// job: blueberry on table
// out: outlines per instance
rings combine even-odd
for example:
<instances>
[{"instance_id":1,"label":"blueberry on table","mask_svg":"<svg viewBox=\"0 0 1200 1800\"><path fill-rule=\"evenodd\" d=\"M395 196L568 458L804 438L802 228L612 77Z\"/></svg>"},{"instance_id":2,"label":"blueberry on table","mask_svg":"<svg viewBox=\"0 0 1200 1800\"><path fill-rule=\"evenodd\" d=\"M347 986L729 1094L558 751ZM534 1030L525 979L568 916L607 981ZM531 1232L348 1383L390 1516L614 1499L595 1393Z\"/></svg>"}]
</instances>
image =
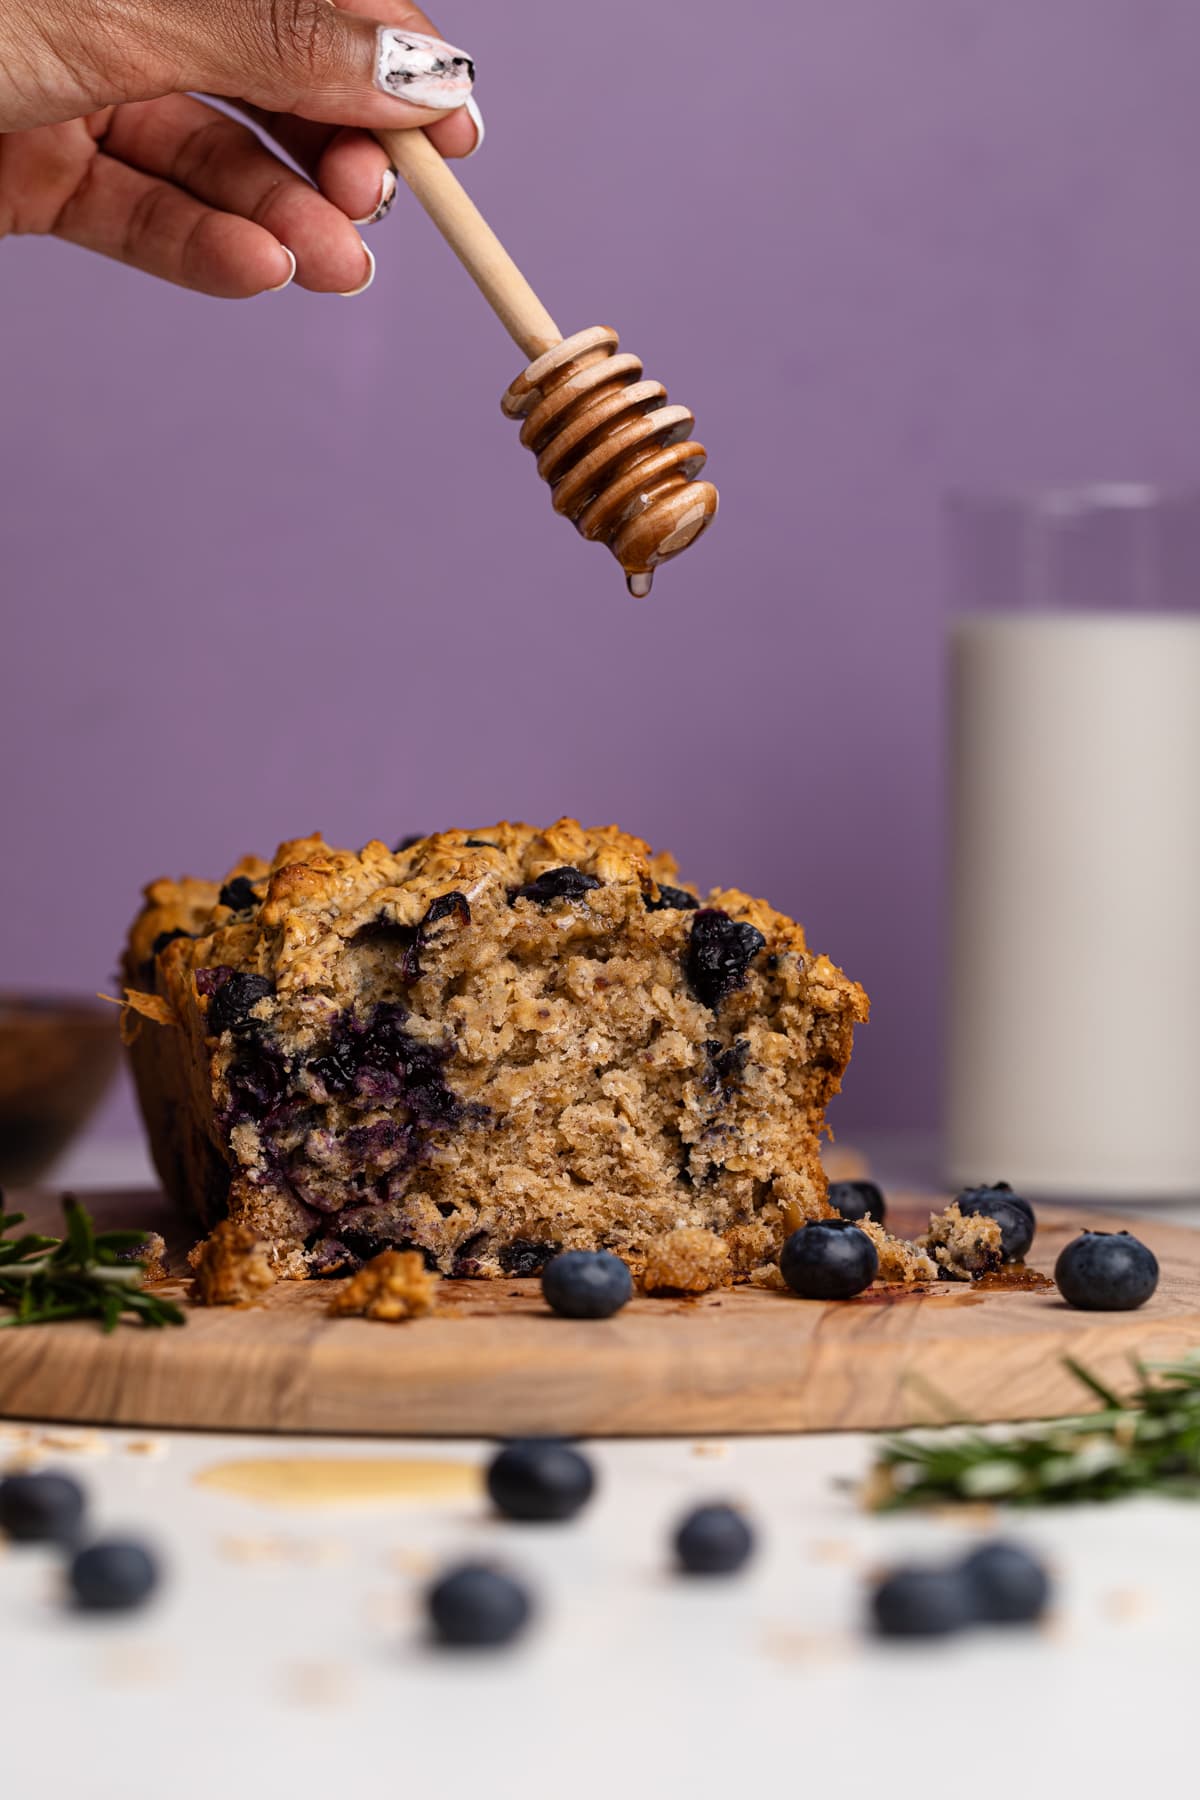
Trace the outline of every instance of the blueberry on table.
<instances>
[{"instance_id":1,"label":"blueberry on table","mask_svg":"<svg viewBox=\"0 0 1200 1800\"><path fill-rule=\"evenodd\" d=\"M496 1647L513 1640L528 1624L532 1609L528 1593L517 1581L500 1571L481 1564L464 1564L445 1573L430 1590L426 1601L435 1636L445 1645L459 1647Z\"/></svg>"},{"instance_id":2,"label":"blueberry on table","mask_svg":"<svg viewBox=\"0 0 1200 1800\"><path fill-rule=\"evenodd\" d=\"M830 1300L849 1298L868 1288L878 1275L878 1253L870 1238L851 1221L840 1218L810 1222L786 1240L780 1256L780 1269L786 1283L796 1293L807 1299Z\"/></svg>"},{"instance_id":3,"label":"blueberry on table","mask_svg":"<svg viewBox=\"0 0 1200 1800\"><path fill-rule=\"evenodd\" d=\"M1051 1584L1044 1566L1021 1545L999 1540L983 1545L964 1559L959 1570L972 1589L975 1618L986 1623L1034 1623L1043 1616L1050 1598Z\"/></svg>"},{"instance_id":4,"label":"blueberry on table","mask_svg":"<svg viewBox=\"0 0 1200 1800\"><path fill-rule=\"evenodd\" d=\"M581 1453L557 1439L512 1442L499 1451L487 1471L487 1490L498 1511L510 1519L525 1521L560 1521L573 1517L589 1500L595 1487L594 1469Z\"/></svg>"},{"instance_id":5,"label":"blueberry on table","mask_svg":"<svg viewBox=\"0 0 1200 1800\"><path fill-rule=\"evenodd\" d=\"M129 1610L143 1603L158 1585L159 1571L156 1559L146 1547L134 1541L113 1539L96 1542L79 1551L72 1560L69 1571L69 1581L77 1604L87 1610L102 1611Z\"/></svg>"},{"instance_id":6,"label":"blueberry on table","mask_svg":"<svg viewBox=\"0 0 1200 1800\"><path fill-rule=\"evenodd\" d=\"M959 1568L907 1566L899 1568L886 1575L873 1590L870 1603L873 1626L878 1635L895 1638L924 1638L946 1636L962 1630L975 1623L975 1592L971 1583Z\"/></svg>"},{"instance_id":7,"label":"blueberry on table","mask_svg":"<svg viewBox=\"0 0 1200 1800\"><path fill-rule=\"evenodd\" d=\"M1055 1280L1064 1299L1071 1305L1082 1310L1109 1311L1133 1310L1146 1302L1157 1289L1160 1265L1148 1247L1127 1232L1109 1233L1088 1231L1075 1238L1060 1252L1055 1269Z\"/></svg>"},{"instance_id":8,"label":"blueberry on table","mask_svg":"<svg viewBox=\"0 0 1200 1800\"><path fill-rule=\"evenodd\" d=\"M830 1182L828 1192L828 1201L842 1218L854 1222L867 1218L882 1224L886 1217L886 1203L883 1193L876 1183L863 1179Z\"/></svg>"},{"instance_id":9,"label":"blueberry on table","mask_svg":"<svg viewBox=\"0 0 1200 1800\"><path fill-rule=\"evenodd\" d=\"M675 1533L674 1548L679 1565L685 1572L693 1574L727 1574L736 1572L748 1561L754 1549L754 1535L743 1515L734 1507L724 1504L710 1504L695 1509L682 1520Z\"/></svg>"},{"instance_id":10,"label":"blueberry on table","mask_svg":"<svg viewBox=\"0 0 1200 1800\"><path fill-rule=\"evenodd\" d=\"M0 1482L0 1528L12 1541L29 1542L43 1541L68 1542L77 1536L83 1520L86 1504L84 1491L76 1481L65 1475L49 1472L10 1475Z\"/></svg>"},{"instance_id":11,"label":"blueberry on table","mask_svg":"<svg viewBox=\"0 0 1200 1800\"><path fill-rule=\"evenodd\" d=\"M610 1252L574 1250L565 1252L551 1259L542 1270L542 1292L549 1306L562 1316L580 1319L597 1319L609 1317L621 1309L632 1297L633 1283L629 1269L621 1258Z\"/></svg>"},{"instance_id":12,"label":"blueberry on table","mask_svg":"<svg viewBox=\"0 0 1200 1800\"><path fill-rule=\"evenodd\" d=\"M1036 1229L1036 1219L1032 1206L1004 1184L965 1189L957 1197L956 1202L963 1216L984 1216L993 1218L1000 1226L1002 1258L1006 1263L1023 1260L1032 1244Z\"/></svg>"}]
</instances>

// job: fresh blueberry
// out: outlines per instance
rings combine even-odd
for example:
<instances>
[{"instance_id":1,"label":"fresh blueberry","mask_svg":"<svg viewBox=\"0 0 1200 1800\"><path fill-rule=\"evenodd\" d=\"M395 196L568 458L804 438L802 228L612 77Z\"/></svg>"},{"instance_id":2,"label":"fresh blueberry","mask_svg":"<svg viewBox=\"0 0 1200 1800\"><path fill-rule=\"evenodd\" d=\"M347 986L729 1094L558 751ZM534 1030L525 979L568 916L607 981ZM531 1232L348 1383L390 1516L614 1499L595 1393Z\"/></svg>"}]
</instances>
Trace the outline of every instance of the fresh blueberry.
<instances>
[{"instance_id":1,"label":"fresh blueberry","mask_svg":"<svg viewBox=\"0 0 1200 1800\"><path fill-rule=\"evenodd\" d=\"M963 1630L975 1622L975 1590L959 1568L909 1566L896 1569L879 1581L871 1596L871 1611L875 1630L880 1636L900 1638L944 1636Z\"/></svg>"},{"instance_id":2,"label":"fresh blueberry","mask_svg":"<svg viewBox=\"0 0 1200 1800\"><path fill-rule=\"evenodd\" d=\"M825 1300L848 1299L870 1286L878 1274L878 1253L870 1238L851 1221L839 1218L811 1222L787 1238L780 1255L780 1270L787 1285L804 1298Z\"/></svg>"},{"instance_id":3,"label":"fresh blueberry","mask_svg":"<svg viewBox=\"0 0 1200 1800\"><path fill-rule=\"evenodd\" d=\"M886 1204L884 1196L878 1185L868 1180L835 1181L829 1184L828 1195L829 1202L843 1219L854 1222L867 1218L882 1224L886 1216Z\"/></svg>"},{"instance_id":4,"label":"fresh blueberry","mask_svg":"<svg viewBox=\"0 0 1200 1800\"><path fill-rule=\"evenodd\" d=\"M965 1191L956 1198L961 1215L990 1217L1000 1226L1002 1260L1007 1263L1023 1261L1035 1236L1036 1223L1033 1211L1029 1204L1008 1192L993 1187Z\"/></svg>"},{"instance_id":5,"label":"fresh blueberry","mask_svg":"<svg viewBox=\"0 0 1200 1800\"><path fill-rule=\"evenodd\" d=\"M506 1445L494 1458L487 1472L487 1489L496 1508L508 1518L526 1521L558 1521L573 1517L590 1499L596 1482L591 1464L577 1450L557 1439L532 1439Z\"/></svg>"},{"instance_id":6,"label":"fresh blueberry","mask_svg":"<svg viewBox=\"0 0 1200 1800\"><path fill-rule=\"evenodd\" d=\"M694 1574L729 1574L737 1571L748 1561L754 1550L754 1535L743 1515L733 1507L725 1504L710 1504L695 1509L682 1520L675 1533L674 1548L678 1563L684 1571Z\"/></svg>"},{"instance_id":7,"label":"fresh blueberry","mask_svg":"<svg viewBox=\"0 0 1200 1800\"><path fill-rule=\"evenodd\" d=\"M102 1611L131 1609L143 1603L156 1587L160 1576L157 1560L144 1545L132 1541L114 1539L98 1541L79 1551L71 1561L69 1579L77 1604L84 1609Z\"/></svg>"},{"instance_id":8,"label":"fresh blueberry","mask_svg":"<svg viewBox=\"0 0 1200 1800\"><path fill-rule=\"evenodd\" d=\"M85 1514L85 1494L80 1485L69 1476L49 1472L10 1475L0 1482L0 1528L11 1540L69 1542L77 1536Z\"/></svg>"},{"instance_id":9,"label":"fresh blueberry","mask_svg":"<svg viewBox=\"0 0 1200 1800\"><path fill-rule=\"evenodd\" d=\"M526 1627L532 1610L529 1595L514 1579L486 1565L464 1564L445 1573L428 1592L427 1605L435 1635L445 1645L459 1647L496 1647L511 1641Z\"/></svg>"},{"instance_id":10,"label":"fresh blueberry","mask_svg":"<svg viewBox=\"0 0 1200 1800\"><path fill-rule=\"evenodd\" d=\"M1021 1546L1002 1540L983 1545L964 1559L959 1569L973 1591L975 1616L985 1623L1033 1623L1044 1614L1050 1597L1051 1583L1043 1565Z\"/></svg>"},{"instance_id":11,"label":"fresh blueberry","mask_svg":"<svg viewBox=\"0 0 1200 1800\"><path fill-rule=\"evenodd\" d=\"M1031 1203L1024 1197L1014 1192L1010 1184L1004 1181L999 1181L988 1184L981 1184L965 1188L957 1197L960 1204L965 1200L980 1196L994 1196L1001 1197L1027 1214L1030 1220L1036 1225L1036 1216Z\"/></svg>"},{"instance_id":12,"label":"fresh blueberry","mask_svg":"<svg viewBox=\"0 0 1200 1800\"><path fill-rule=\"evenodd\" d=\"M190 938L192 934L180 928L173 928L157 934L153 941L151 948L152 957L157 957L169 943L179 938Z\"/></svg>"},{"instance_id":13,"label":"fresh blueberry","mask_svg":"<svg viewBox=\"0 0 1200 1800\"><path fill-rule=\"evenodd\" d=\"M225 884L220 890L219 903L235 912L241 911L257 906L258 898L249 879L243 876L238 876Z\"/></svg>"},{"instance_id":14,"label":"fresh blueberry","mask_svg":"<svg viewBox=\"0 0 1200 1800\"><path fill-rule=\"evenodd\" d=\"M522 898L544 906L556 899L580 900L588 892L602 885L597 877L572 866L562 866L545 871L534 880L515 889L510 896L510 903Z\"/></svg>"},{"instance_id":15,"label":"fresh blueberry","mask_svg":"<svg viewBox=\"0 0 1200 1800\"><path fill-rule=\"evenodd\" d=\"M645 899L646 909L651 911L666 910L675 910L694 911L699 909L699 900L689 892L680 888L660 883L658 890L659 897L655 900Z\"/></svg>"},{"instance_id":16,"label":"fresh blueberry","mask_svg":"<svg viewBox=\"0 0 1200 1800\"><path fill-rule=\"evenodd\" d=\"M1087 1231L1072 1241L1060 1252L1055 1269L1055 1280L1065 1301L1082 1310L1107 1311L1133 1310L1146 1302L1157 1288L1160 1267L1153 1253L1140 1241L1124 1231L1113 1234Z\"/></svg>"},{"instance_id":17,"label":"fresh blueberry","mask_svg":"<svg viewBox=\"0 0 1200 1800\"><path fill-rule=\"evenodd\" d=\"M210 1035L217 1036L228 1030L236 1032L247 1026L252 1008L264 998L274 993L273 983L265 977L244 971L228 970L221 984L208 987L210 994L207 1023Z\"/></svg>"},{"instance_id":18,"label":"fresh blueberry","mask_svg":"<svg viewBox=\"0 0 1200 1800\"><path fill-rule=\"evenodd\" d=\"M622 1259L611 1252L574 1250L563 1253L551 1259L542 1270L542 1291L547 1302L554 1311L566 1317L585 1319L607 1318L621 1309L632 1298L633 1286L630 1271Z\"/></svg>"},{"instance_id":19,"label":"fresh blueberry","mask_svg":"<svg viewBox=\"0 0 1200 1800\"><path fill-rule=\"evenodd\" d=\"M687 979L694 995L702 1004L715 1010L731 992L744 985L751 961L765 947L764 934L746 921L736 921L720 909L704 908L694 912L686 961Z\"/></svg>"}]
</instances>

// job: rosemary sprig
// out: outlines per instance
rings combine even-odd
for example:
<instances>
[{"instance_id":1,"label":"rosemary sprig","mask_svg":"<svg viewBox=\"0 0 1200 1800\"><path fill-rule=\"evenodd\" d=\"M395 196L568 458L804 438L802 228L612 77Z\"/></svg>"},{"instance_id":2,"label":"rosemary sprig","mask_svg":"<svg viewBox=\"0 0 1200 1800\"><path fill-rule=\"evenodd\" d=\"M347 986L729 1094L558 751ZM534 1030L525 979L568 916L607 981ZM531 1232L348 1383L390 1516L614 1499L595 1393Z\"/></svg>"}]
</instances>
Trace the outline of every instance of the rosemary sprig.
<instances>
[{"instance_id":1,"label":"rosemary sprig","mask_svg":"<svg viewBox=\"0 0 1200 1800\"><path fill-rule=\"evenodd\" d=\"M134 1230L97 1232L89 1214L71 1194L62 1198L66 1232L62 1240L33 1233L9 1235L24 1222L25 1214L0 1212L0 1306L12 1309L0 1319L0 1327L30 1325L69 1319L94 1318L110 1333L125 1314L149 1328L183 1324L186 1316L173 1303L149 1293L141 1286L144 1264L130 1255L146 1242L146 1233Z\"/></svg>"},{"instance_id":2,"label":"rosemary sprig","mask_svg":"<svg viewBox=\"0 0 1200 1800\"><path fill-rule=\"evenodd\" d=\"M907 1433L886 1443L869 1478L864 1499L871 1510L888 1511L965 1501L997 1501L1009 1504L1057 1504L1114 1499L1145 1491L1185 1498L1200 1498L1200 1356L1198 1352L1175 1364L1150 1366L1133 1361L1137 1384L1124 1400L1073 1359L1064 1359L1065 1367L1102 1402L1102 1410L1013 1434L997 1435L959 1429Z\"/></svg>"}]
</instances>

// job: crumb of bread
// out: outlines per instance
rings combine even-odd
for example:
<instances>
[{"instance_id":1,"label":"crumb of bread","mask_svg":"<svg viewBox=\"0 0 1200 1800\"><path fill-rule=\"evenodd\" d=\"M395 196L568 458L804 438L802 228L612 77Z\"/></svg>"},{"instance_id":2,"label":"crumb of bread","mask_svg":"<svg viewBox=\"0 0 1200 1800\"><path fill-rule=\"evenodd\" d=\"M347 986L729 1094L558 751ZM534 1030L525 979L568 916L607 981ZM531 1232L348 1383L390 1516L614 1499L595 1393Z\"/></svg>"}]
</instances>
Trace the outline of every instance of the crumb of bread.
<instances>
[{"instance_id":1,"label":"crumb of bread","mask_svg":"<svg viewBox=\"0 0 1200 1800\"><path fill-rule=\"evenodd\" d=\"M136 1259L143 1264L142 1276L143 1284L155 1283L167 1279L169 1273L166 1260L166 1242L160 1233L149 1233L142 1245L137 1248Z\"/></svg>"},{"instance_id":2,"label":"crumb of bread","mask_svg":"<svg viewBox=\"0 0 1200 1800\"><path fill-rule=\"evenodd\" d=\"M895 1237L876 1221L865 1218L855 1222L875 1245L879 1258L878 1281L910 1285L938 1280L939 1271L935 1262L920 1245Z\"/></svg>"},{"instance_id":3,"label":"crumb of bread","mask_svg":"<svg viewBox=\"0 0 1200 1800\"><path fill-rule=\"evenodd\" d=\"M698 1227L680 1227L653 1240L648 1247L642 1281L646 1293L681 1293L698 1294L731 1284L733 1269L728 1244L714 1233Z\"/></svg>"},{"instance_id":4,"label":"crumb of bread","mask_svg":"<svg viewBox=\"0 0 1200 1800\"><path fill-rule=\"evenodd\" d=\"M747 1279L749 1286L775 1292L789 1292L778 1265L773 1263L764 1263L751 1270Z\"/></svg>"},{"instance_id":5,"label":"crumb of bread","mask_svg":"<svg viewBox=\"0 0 1200 1800\"><path fill-rule=\"evenodd\" d=\"M202 1305L238 1304L254 1300L274 1284L276 1277L269 1260L267 1245L251 1227L223 1219L210 1234L189 1253L188 1261L194 1271L196 1296Z\"/></svg>"},{"instance_id":6,"label":"crumb of bread","mask_svg":"<svg viewBox=\"0 0 1200 1800\"><path fill-rule=\"evenodd\" d=\"M328 1310L334 1315L359 1315L382 1321L394 1321L425 1316L434 1310L438 1276L428 1270L420 1252L387 1250L373 1257L331 1301Z\"/></svg>"},{"instance_id":7,"label":"crumb of bread","mask_svg":"<svg viewBox=\"0 0 1200 1800\"><path fill-rule=\"evenodd\" d=\"M917 1242L931 1254L942 1272L952 1279L973 1279L1002 1265L1002 1237L1000 1224L986 1215L963 1216L956 1201L940 1213L931 1216L927 1231Z\"/></svg>"}]
</instances>

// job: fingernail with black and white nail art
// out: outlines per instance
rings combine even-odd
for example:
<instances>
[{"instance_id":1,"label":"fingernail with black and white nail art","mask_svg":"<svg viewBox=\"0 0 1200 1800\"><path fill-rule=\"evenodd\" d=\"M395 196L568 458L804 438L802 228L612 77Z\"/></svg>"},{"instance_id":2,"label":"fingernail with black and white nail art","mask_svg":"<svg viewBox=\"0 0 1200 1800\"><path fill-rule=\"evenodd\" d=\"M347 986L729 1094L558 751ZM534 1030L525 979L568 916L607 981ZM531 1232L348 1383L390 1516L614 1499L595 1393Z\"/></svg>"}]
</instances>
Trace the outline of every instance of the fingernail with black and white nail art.
<instances>
[{"instance_id":1,"label":"fingernail with black and white nail art","mask_svg":"<svg viewBox=\"0 0 1200 1800\"><path fill-rule=\"evenodd\" d=\"M434 110L453 110L463 105L469 96L474 79L474 65L467 53L435 37L390 26L382 26L378 28L375 83L383 92L422 108Z\"/></svg>"},{"instance_id":2,"label":"fingernail with black and white nail art","mask_svg":"<svg viewBox=\"0 0 1200 1800\"><path fill-rule=\"evenodd\" d=\"M395 200L397 189L397 177L394 170L389 167L384 170L378 202L373 210L363 217L350 221L360 227L376 223L384 218L390 211Z\"/></svg>"}]
</instances>

